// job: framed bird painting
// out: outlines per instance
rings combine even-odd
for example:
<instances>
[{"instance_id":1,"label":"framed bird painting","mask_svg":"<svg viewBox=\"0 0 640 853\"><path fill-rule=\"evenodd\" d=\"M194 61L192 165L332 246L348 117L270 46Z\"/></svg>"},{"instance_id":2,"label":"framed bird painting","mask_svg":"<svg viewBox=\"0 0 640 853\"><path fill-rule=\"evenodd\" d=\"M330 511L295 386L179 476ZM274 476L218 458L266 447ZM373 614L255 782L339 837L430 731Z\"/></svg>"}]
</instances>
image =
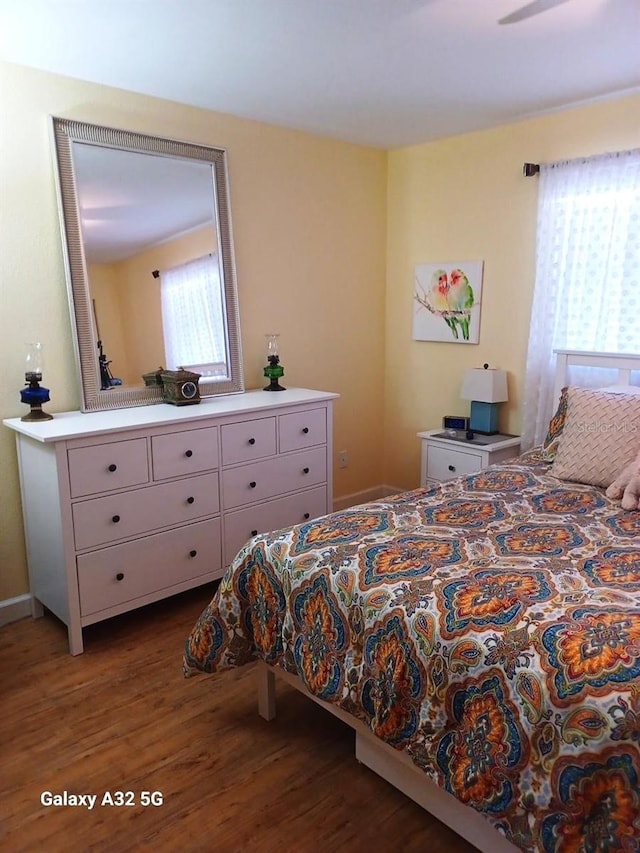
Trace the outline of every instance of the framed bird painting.
<instances>
[{"instance_id":1,"label":"framed bird painting","mask_svg":"<svg viewBox=\"0 0 640 853\"><path fill-rule=\"evenodd\" d=\"M414 272L413 317L413 340L475 344L479 342L483 268L483 260L448 263L434 263L417 265Z\"/></svg>"}]
</instances>

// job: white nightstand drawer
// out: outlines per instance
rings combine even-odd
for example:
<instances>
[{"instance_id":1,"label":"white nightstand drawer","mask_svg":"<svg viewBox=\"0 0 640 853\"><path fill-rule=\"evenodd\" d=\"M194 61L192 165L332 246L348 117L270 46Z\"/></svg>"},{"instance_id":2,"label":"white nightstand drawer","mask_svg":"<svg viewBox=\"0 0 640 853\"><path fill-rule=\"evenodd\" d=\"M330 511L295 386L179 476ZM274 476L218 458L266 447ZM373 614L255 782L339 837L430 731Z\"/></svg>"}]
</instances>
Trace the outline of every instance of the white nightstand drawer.
<instances>
[{"instance_id":1,"label":"white nightstand drawer","mask_svg":"<svg viewBox=\"0 0 640 853\"><path fill-rule=\"evenodd\" d=\"M463 440L452 438L437 430L417 433L422 445L420 482L422 486L453 479L457 477L476 473L492 465L500 463L517 456L520 451L520 436L499 434L488 436L482 435L473 439Z\"/></svg>"},{"instance_id":2,"label":"white nightstand drawer","mask_svg":"<svg viewBox=\"0 0 640 853\"><path fill-rule=\"evenodd\" d=\"M458 476L475 473L482 470L482 455L436 446L429 446L427 456L427 478L443 481L452 479Z\"/></svg>"},{"instance_id":3,"label":"white nightstand drawer","mask_svg":"<svg viewBox=\"0 0 640 853\"><path fill-rule=\"evenodd\" d=\"M78 556L78 581L81 615L87 616L200 576L221 574L221 547L220 522L217 518L202 522Z\"/></svg>"},{"instance_id":4,"label":"white nightstand drawer","mask_svg":"<svg viewBox=\"0 0 640 853\"><path fill-rule=\"evenodd\" d=\"M152 462L154 479L158 480L197 473L218 468L218 427L196 429L175 433L152 436Z\"/></svg>"}]
</instances>

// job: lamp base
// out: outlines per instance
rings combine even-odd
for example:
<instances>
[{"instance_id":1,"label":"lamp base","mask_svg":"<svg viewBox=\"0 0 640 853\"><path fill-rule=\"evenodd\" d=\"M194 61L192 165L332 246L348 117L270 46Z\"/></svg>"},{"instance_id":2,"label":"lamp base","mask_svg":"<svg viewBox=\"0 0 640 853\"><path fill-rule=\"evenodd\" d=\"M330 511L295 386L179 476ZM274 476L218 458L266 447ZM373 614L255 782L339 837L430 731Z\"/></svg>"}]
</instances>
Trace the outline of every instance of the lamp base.
<instances>
[{"instance_id":1,"label":"lamp base","mask_svg":"<svg viewBox=\"0 0 640 853\"><path fill-rule=\"evenodd\" d=\"M499 433L498 425L499 403L489 403L478 401L472 401L470 411L470 422L469 427L472 432L484 435L495 435Z\"/></svg>"},{"instance_id":2,"label":"lamp base","mask_svg":"<svg viewBox=\"0 0 640 853\"><path fill-rule=\"evenodd\" d=\"M49 414L42 410L41 406L32 406L28 414L24 415L20 420L25 422L32 421L42 421L49 420L53 419L53 415Z\"/></svg>"},{"instance_id":3,"label":"lamp base","mask_svg":"<svg viewBox=\"0 0 640 853\"><path fill-rule=\"evenodd\" d=\"M283 391L287 389L280 385L278 381L284 374L284 369L279 363L279 359L278 355L268 356L269 364L264 368L263 373L265 377L270 379L270 384L262 389L265 391Z\"/></svg>"},{"instance_id":4,"label":"lamp base","mask_svg":"<svg viewBox=\"0 0 640 853\"><path fill-rule=\"evenodd\" d=\"M30 406L30 412L21 418L22 421L40 421L53 419L53 416L47 413L42 410L42 404L50 401L49 389L39 385L39 377L35 373L26 375L29 382L26 388L21 389L20 394L21 402Z\"/></svg>"}]
</instances>

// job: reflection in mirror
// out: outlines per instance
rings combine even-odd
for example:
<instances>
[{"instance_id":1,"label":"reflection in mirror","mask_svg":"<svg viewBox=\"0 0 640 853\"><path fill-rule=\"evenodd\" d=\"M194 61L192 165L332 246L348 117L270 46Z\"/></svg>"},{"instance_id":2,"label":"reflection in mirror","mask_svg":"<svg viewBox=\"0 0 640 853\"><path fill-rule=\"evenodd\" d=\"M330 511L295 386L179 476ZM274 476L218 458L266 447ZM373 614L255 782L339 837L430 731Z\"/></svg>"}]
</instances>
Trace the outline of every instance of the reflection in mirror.
<instances>
[{"instance_id":1,"label":"reflection in mirror","mask_svg":"<svg viewBox=\"0 0 640 853\"><path fill-rule=\"evenodd\" d=\"M157 370L183 367L201 374L201 396L243 390L238 311L228 195L225 151L54 118L53 128L72 317L76 330L84 412L159 402L161 389L145 375Z\"/></svg>"}]
</instances>

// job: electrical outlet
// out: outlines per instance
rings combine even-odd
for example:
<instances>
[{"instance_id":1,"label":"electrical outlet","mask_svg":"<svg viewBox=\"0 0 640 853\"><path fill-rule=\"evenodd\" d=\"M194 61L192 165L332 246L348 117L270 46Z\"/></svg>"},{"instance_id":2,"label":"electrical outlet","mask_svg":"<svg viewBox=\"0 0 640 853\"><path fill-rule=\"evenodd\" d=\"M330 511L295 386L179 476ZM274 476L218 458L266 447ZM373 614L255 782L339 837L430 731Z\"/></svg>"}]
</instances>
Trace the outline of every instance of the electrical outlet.
<instances>
[{"instance_id":1,"label":"electrical outlet","mask_svg":"<svg viewBox=\"0 0 640 853\"><path fill-rule=\"evenodd\" d=\"M341 450L343 451L339 451L339 467L344 468L348 467L348 454L346 450Z\"/></svg>"}]
</instances>

